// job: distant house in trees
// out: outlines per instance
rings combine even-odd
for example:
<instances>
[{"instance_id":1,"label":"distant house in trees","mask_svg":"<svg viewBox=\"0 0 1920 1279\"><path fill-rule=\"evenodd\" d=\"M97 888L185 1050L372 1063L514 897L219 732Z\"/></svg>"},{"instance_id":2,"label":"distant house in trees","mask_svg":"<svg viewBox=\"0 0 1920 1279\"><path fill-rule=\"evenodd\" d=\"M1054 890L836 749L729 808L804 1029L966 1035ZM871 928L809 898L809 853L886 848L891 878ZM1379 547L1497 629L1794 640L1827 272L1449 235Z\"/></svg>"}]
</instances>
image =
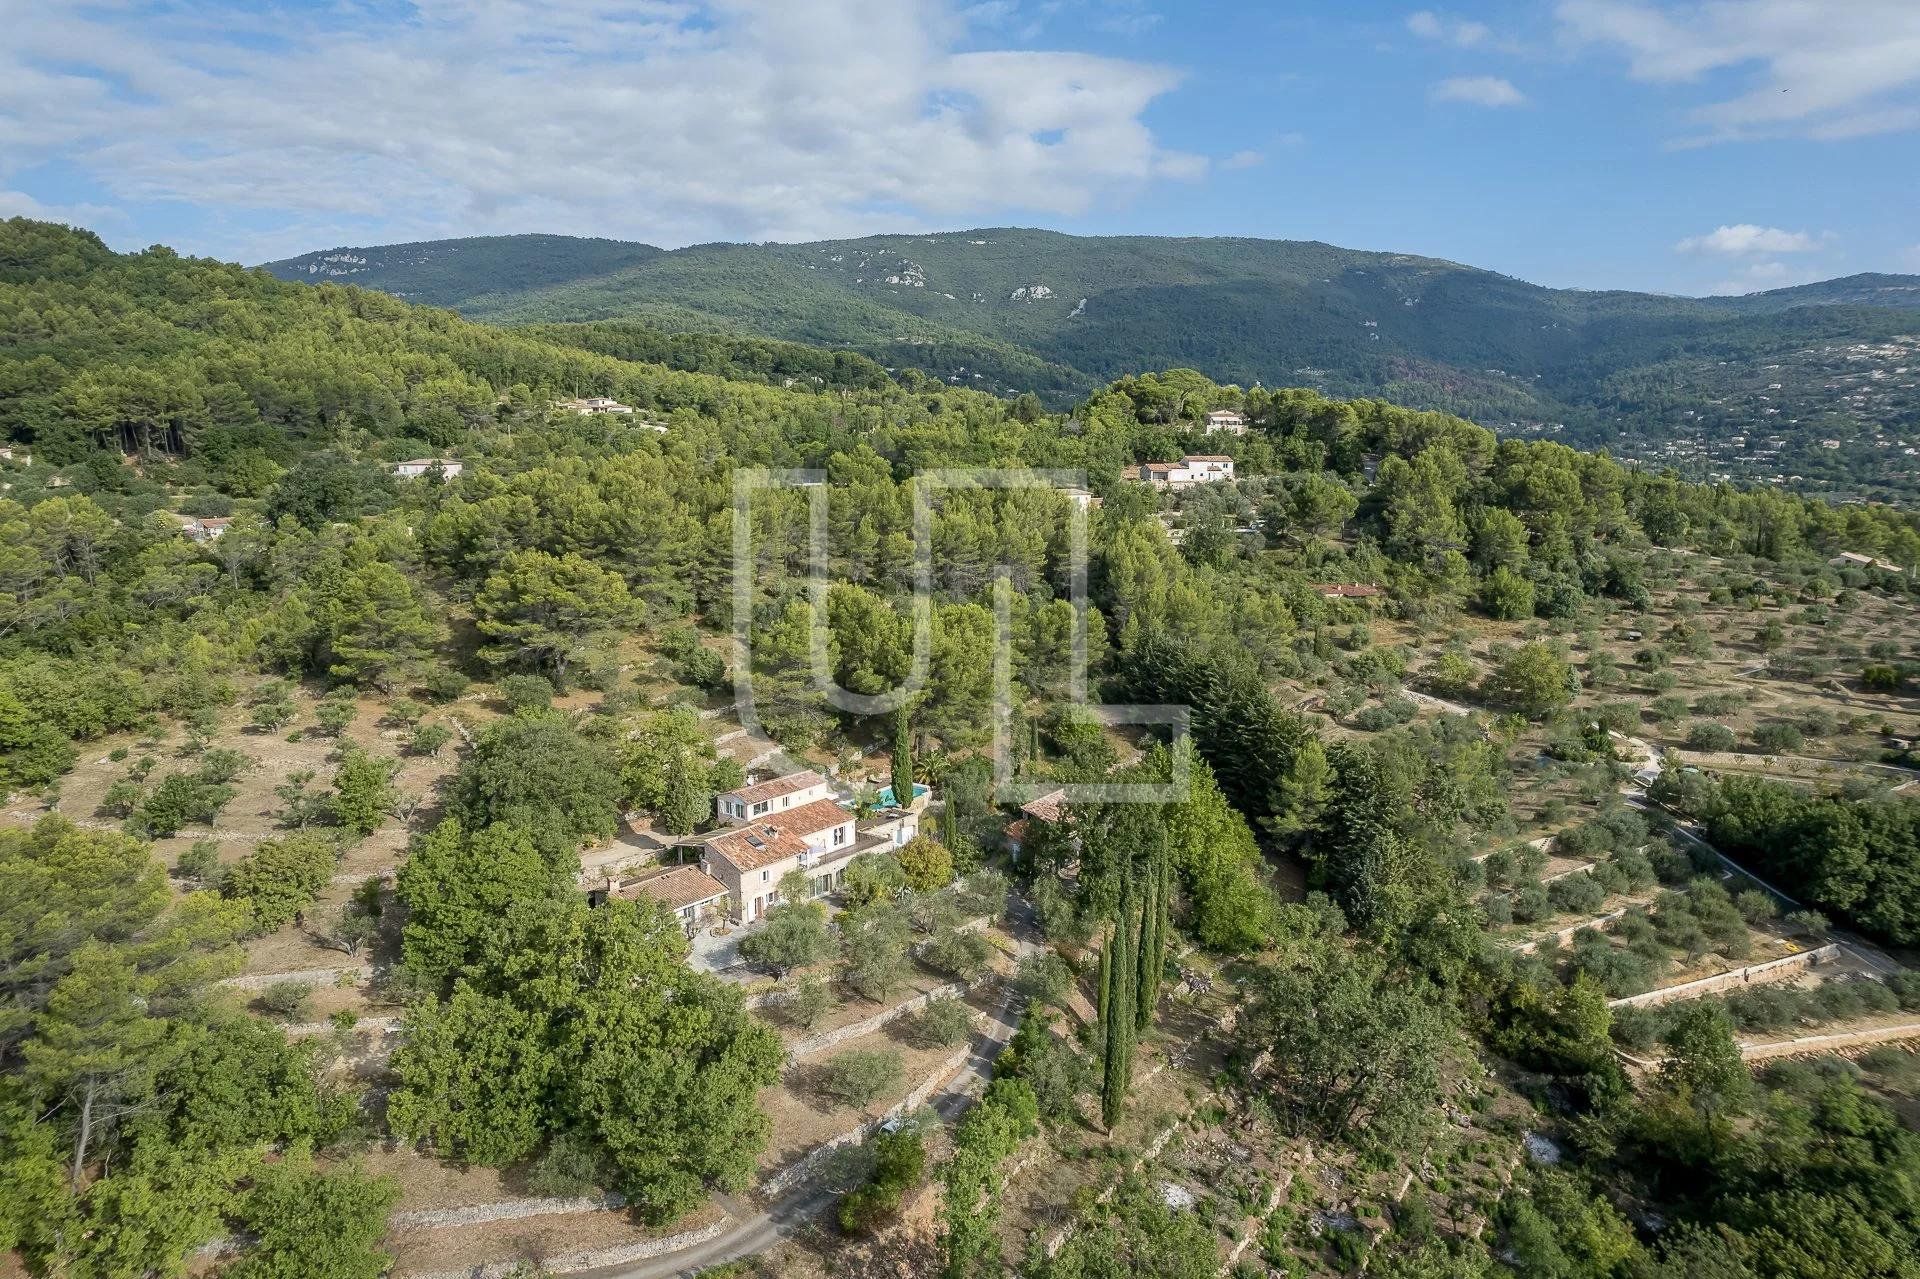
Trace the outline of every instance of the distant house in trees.
<instances>
[{"instance_id":1,"label":"distant house in trees","mask_svg":"<svg viewBox=\"0 0 1920 1279\"><path fill-rule=\"evenodd\" d=\"M556 402L555 407L568 409L582 416L599 415L629 415L635 412L633 407L606 396L591 396Z\"/></svg>"},{"instance_id":2,"label":"distant house in trees","mask_svg":"<svg viewBox=\"0 0 1920 1279\"><path fill-rule=\"evenodd\" d=\"M1138 480L1159 489L1179 490L1203 484L1234 480L1234 464L1231 458L1221 455L1186 455L1179 462L1167 463L1152 462L1124 469L1123 479Z\"/></svg>"},{"instance_id":3,"label":"distant house in trees","mask_svg":"<svg viewBox=\"0 0 1920 1279\"><path fill-rule=\"evenodd\" d=\"M1855 552L1843 552L1828 560L1829 566L1874 569L1891 572L1903 572L1899 565Z\"/></svg>"},{"instance_id":4,"label":"distant house in trees","mask_svg":"<svg viewBox=\"0 0 1920 1279\"><path fill-rule=\"evenodd\" d=\"M1037 826L1057 826L1068 820L1065 788L1056 788L1022 805L1020 811L1022 815L1007 826L1005 836L1010 851L1017 857L1025 843L1032 841Z\"/></svg>"},{"instance_id":5,"label":"distant house in trees","mask_svg":"<svg viewBox=\"0 0 1920 1279\"><path fill-rule=\"evenodd\" d=\"M1223 432L1234 435L1245 435L1248 428L1244 415L1233 409L1221 409L1207 413L1205 420L1205 429L1208 434Z\"/></svg>"},{"instance_id":6,"label":"distant house in trees","mask_svg":"<svg viewBox=\"0 0 1920 1279\"><path fill-rule=\"evenodd\" d=\"M182 531L190 540L200 543L216 540L224 534L231 522L230 517L205 517L176 516Z\"/></svg>"},{"instance_id":7,"label":"distant house in trees","mask_svg":"<svg viewBox=\"0 0 1920 1279\"><path fill-rule=\"evenodd\" d=\"M831 786L820 774L809 770L739 788L716 797L716 813L722 829L681 842L680 849L698 857L700 870L726 888L733 918L743 923L754 922L780 901L779 882L794 869L806 871L814 897L839 890L849 861L862 853L901 847L918 834L920 818L932 796L920 787L906 805L886 808L862 820L848 804L831 797Z\"/></svg>"},{"instance_id":8,"label":"distant house in trees","mask_svg":"<svg viewBox=\"0 0 1920 1279\"><path fill-rule=\"evenodd\" d=\"M454 460L433 458L410 459L393 465L392 470L397 479L415 479L432 473L437 468L443 479L454 478L463 472L463 463Z\"/></svg>"},{"instance_id":9,"label":"distant house in trees","mask_svg":"<svg viewBox=\"0 0 1920 1279\"><path fill-rule=\"evenodd\" d=\"M1080 509L1085 510L1102 506L1102 500L1085 488L1071 486L1060 490L1073 505Z\"/></svg>"},{"instance_id":10,"label":"distant house in trees","mask_svg":"<svg viewBox=\"0 0 1920 1279\"><path fill-rule=\"evenodd\" d=\"M1325 598L1372 598L1384 596L1386 592L1384 588L1369 584L1322 584L1312 584L1311 589Z\"/></svg>"}]
</instances>

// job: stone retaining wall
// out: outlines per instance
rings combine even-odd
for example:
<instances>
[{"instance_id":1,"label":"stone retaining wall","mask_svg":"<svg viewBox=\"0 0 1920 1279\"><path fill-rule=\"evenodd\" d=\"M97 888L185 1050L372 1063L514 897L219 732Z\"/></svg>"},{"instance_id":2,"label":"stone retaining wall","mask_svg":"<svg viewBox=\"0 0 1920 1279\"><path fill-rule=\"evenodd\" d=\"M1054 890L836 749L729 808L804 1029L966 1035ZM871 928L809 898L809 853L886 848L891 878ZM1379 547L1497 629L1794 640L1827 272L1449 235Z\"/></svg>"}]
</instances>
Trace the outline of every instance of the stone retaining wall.
<instances>
[{"instance_id":1,"label":"stone retaining wall","mask_svg":"<svg viewBox=\"0 0 1920 1279\"><path fill-rule=\"evenodd\" d=\"M1852 1048L1869 1046L1920 1037L1920 1022L1823 1035L1788 1041L1740 1046L1742 1059L1750 1062L1813 1053L1845 1051Z\"/></svg>"},{"instance_id":2,"label":"stone retaining wall","mask_svg":"<svg viewBox=\"0 0 1920 1279\"><path fill-rule=\"evenodd\" d=\"M402 1029L403 1021L400 1016L378 1015L359 1017L348 1029L349 1033L371 1032L383 1035L397 1033ZM304 1038L328 1035L339 1029L331 1020L290 1024L284 1027L284 1033L290 1038Z\"/></svg>"},{"instance_id":3,"label":"stone retaining wall","mask_svg":"<svg viewBox=\"0 0 1920 1279\"><path fill-rule=\"evenodd\" d=\"M877 1119L869 1121L828 1140L768 1178L758 1189L758 1194L765 1200L775 1199L816 1170L834 1150L858 1142L887 1122L904 1116L921 1106L965 1065L972 1051L971 1046L963 1046L942 1063L940 1067L902 1100Z\"/></svg>"},{"instance_id":4,"label":"stone retaining wall","mask_svg":"<svg viewBox=\"0 0 1920 1279\"><path fill-rule=\"evenodd\" d=\"M1623 907L1607 914L1560 929L1546 937L1520 943L1512 948L1516 954L1531 954L1542 944L1551 939L1557 944L1563 944L1581 930L1600 927L1624 917L1631 907Z\"/></svg>"},{"instance_id":5,"label":"stone retaining wall","mask_svg":"<svg viewBox=\"0 0 1920 1279\"><path fill-rule=\"evenodd\" d=\"M549 1215L560 1215L618 1209L625 1206L624 1196L612 1193L598 1196L539 1198L499 1201L442 1209L394 1213L390 1219L392 1226L430 1229L477 1225Z\"/></svg>"},{"instance_id":6,"label":"stone retaining wall","mask_svg":"<svg viewBox=\"0 0 1920 1279\"><path fill-rule=\"evenodd\" d=\"M725 1217L691 1232L602 1249L544 1257L540 1264L540 1273L565 1274L629 1264L691 1248L716 1238L727 1225ZM512 1273L519 1261L499 1261L455 1270L427 1272L396 1272L398 1279L500 1279Z\"/></svg>"},{"instance_id":7,"label":"stone retaining wall","mask_svg":"<svg viewBox=\"0 0 1920 1279\"><path fill-rule=\"evenodd\" d=\"M845 1041L871 1033L910 1013L918 1011L937 998L963 996L967 988L963 983L955 982L933 989L861 1021L821 1033L798 1042L788 1052L789 1061L812 1055Z\"/></svg>"},{"instance_id":8,"label":"stone retaining wall","mask_svg":"<svg viewBox=\"0 0 1920 1279\"><path fill-rule=\"evenodd\" d=\"M243 990L263 990L279 983L296 983L313 986L335 983L342 975L351 975L362 981L370 979L374 975L370 965L351 965L339 967L320 968L265 974L245 974L227 979L220 984L231 988Z\"/></svg>"},{"instance_id":9,"label":"stone retaining wall","mask_svg":"<svg viewBox=\"0 0 1920 1279\"><path fill-rule=\"evenodd\" d=\"M1847 950L1841 943L1831 943L1822 947L1675 986L1609 1001L1609 1007L1652 1007L1755 984L1764 984L1792 976L1803 969L1842 958Z\"/></svg>"}]
</instances>

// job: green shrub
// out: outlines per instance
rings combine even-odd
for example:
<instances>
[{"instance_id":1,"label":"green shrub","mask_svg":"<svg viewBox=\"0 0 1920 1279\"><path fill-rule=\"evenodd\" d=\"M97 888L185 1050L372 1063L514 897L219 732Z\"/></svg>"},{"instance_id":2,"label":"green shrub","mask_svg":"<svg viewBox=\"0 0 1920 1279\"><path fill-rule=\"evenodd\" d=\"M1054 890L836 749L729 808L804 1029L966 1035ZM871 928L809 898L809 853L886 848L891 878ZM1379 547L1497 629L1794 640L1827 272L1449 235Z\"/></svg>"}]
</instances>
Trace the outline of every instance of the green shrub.
<instances>
[{"instance_id":1,"label":"green shrub","mask_svg":"<svg viewBox=\"0 0 1920 1279\"><path fill-rule=\"evenodd\" d=\"M820 1089L824 1095L843 1106L863 1109L883 1095L898 1089L904 1079L904 1068L899 1052L850 1050L831 1057L820 1069Z\"/></svg>"},{"instance_id":2,"label":"green shrub","mask_svg":"<svg viewBox=\"0 0 1920 1279\"><path fill-rule=\"evenodd\" d=\"M926 1154L923 1138L916 1129L901 1129L877 1133L869 1143L873 1159L873 1170L866 1184L844 1198L837 1213L841 1228L851 1233L872 1233L895 1217L906 1193L919 1185L925 1176Z\"/></svg>"},{"instance_id":3,"label":"green shrub","mask_svg":"<svg viewBox=\"0 0 1920 1279\"><path fill-rule=\"evenodd\" d=\"M201 840L194 843L180 854L175 868L177 877L202 886L210 886L219 875L220 867L217 844L210 840Z\"/></svg>"},{"instance_id":4,"label":"green shrub","mask_svg":"<svg viewBox=\"0 0 1920 1279\"><path fill-rule=\"evenodd\" d=\"M132 833L152 837L166 837L192 825L211 826L234 794L233 787L184 774L169 774L141 801L128 818L127 824Z\"/></svg>"},{"instance_id":5,"label":"green shrub","mask_svg":"<svg viewBox=\"0 0 1920 1279\"><path fill-rule=\"evenodd\" d=\"M269 1013L284 1020L291 1021L305 1020L309 1014L312 989L307 983L295 981L282 981L266 987L257 997L257 1002Z\"/></svg>"},{"instance_id":6,"label":"green shrub","mask_svg":"<svg viewBox=\"0 0 1920 1279\"><path fill-rule=\"evenodd\" d=\"M1722 752L1733 750L1737 744L1736 733L1722 724L1700 721L1690 726L1686 742L1687 747L1692 750Z\"/></svg>"},{"instance_id":7,"label":"green shrub","mask_svg":"<svg viewBox=\"0 0 1920 1279\"><path fill-rule=\"evenodd\" d=\"M962 1000L948 996L933 999L913 1018L911 1032L915 1043L929 1047L953 1046L966 1042L972 1034L972 1011Z\"/></svg>"},{"instance_id":8,"label":"green shrub","mask_svg":"<svg viewBox=\"0 0 1920 1279\"><path fill-rule=\"evenodd\" d=\"M546 1149L528 1171L527 1184L529 1189L542 1197L563 1198L583 1197L598 1191L606 1177L605 1159L600 1149L588 1138L572 1132L561 1132L551 1137Z\"/></svg>"},{"instance_id":9,"label":"green shrub","mask_svg":"<svg viewBox=\"0 0 1920 1279\"><path fill-rule=\"evenodd\" d=\"M271 932L298 918L328 884L338 862L338 848L332 838L323 832L301 831L277 840L262 841L256 849L229 870L221 883L222 896L247 902L255 935Z\"/></svg>"}]
</instances>

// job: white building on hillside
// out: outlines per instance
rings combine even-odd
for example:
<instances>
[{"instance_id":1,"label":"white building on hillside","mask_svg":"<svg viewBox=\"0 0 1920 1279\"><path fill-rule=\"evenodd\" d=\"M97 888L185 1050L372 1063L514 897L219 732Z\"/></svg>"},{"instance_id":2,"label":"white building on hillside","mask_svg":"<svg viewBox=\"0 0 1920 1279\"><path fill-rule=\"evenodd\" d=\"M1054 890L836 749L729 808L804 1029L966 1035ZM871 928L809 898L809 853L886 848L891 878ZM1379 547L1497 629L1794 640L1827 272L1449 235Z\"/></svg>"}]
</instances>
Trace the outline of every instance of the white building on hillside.
<instances>
[{"instance_id":1,"label":"white building on hillside","mask_svg":"<svg viewBox=\"0 0 1920 1279\"><path fill-rule=\"evenodd\" d=\"M847 804L832 797L830 785L820 774L809 770L739 788L716 797L716 811L723 829L683 841L679 848L698 857L700 871L724 888L732 917L743 924L757 920L780 901L780 880L796 869L807 873L811 895L820 896L839 890L848 864L862 853L899 848L918 835L920 818L931 801L931 791L919 785L907 805L884 808L864 820Z\"/></svg>"},{"instance_id":2,"label":"white building on hillside","mask_svg":"<svg viewBox=\"0 0 1920 1279\"><path fill-rule=\"evenodd\" d=\"M394 464L392 471L396 478L405 479L414 479L424 476L438 468L443 480L455 477L462 473L463 463L454 460L431 458L433 459L413 459Z\"/></svg>"},{"instance_id":3,"label":"white building on hillside","mask_svg":"<svg viewBox=\"0 0 1920 1279\"><path fill-rule=\"evenodd\" d=\"M1123 471L1123 478L1140 480L1160 489L1183 489L1203 484L1232 481L1234 477L1234 464L1231 458L1224 455L1187 455L1176 463L1148 463Z\"/></svg>"},{"instance_id":4,"label":"white building on hillside","mask_svg":"<svg viewBox=\"0 0 1920 1279\"><path fill-rule=\"evenodd\" d=\"M556 407L568 409L582 416L595 415L629 415L635 412L633 407L624 404L610 397L602 396L590 396L556 403Z\"/></svg>"},{"instance_id":5,"label":"white building on hillside","mask_svg":"<svg viewBox=\"0 0 1920 1279\"><path fill-rule=\"evenodd\" d=\"M1235 410L1221 409L1207 413L1205 420L1205 429L1208 434L1223 432L1234 435L1243 435L1247 433L1248 426L1244 415Z\"/></svg>"}]
</instances>

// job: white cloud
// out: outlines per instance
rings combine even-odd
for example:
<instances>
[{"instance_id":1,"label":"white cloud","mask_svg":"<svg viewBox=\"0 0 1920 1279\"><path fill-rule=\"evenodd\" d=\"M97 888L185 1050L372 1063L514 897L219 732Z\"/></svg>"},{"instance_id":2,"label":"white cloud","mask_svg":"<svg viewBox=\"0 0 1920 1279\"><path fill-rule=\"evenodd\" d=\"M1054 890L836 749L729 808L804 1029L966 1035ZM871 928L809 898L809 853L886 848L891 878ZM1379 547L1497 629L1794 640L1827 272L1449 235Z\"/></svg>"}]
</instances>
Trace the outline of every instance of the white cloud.
<instances>
[{"instance_id":1,"label":"white cloud","mask_svg":"<svg viewBox=\"0 0 1920 1279\"><path fill-rule=\"evenodd\" d=\"M610 11L602 0L417 0L404 10L362 5L261 18L206 0L198 7L35 8L14 24L0 55L0 176L58 157L122 200L189 202L292 225L378 228L384 239L538 229L627 236L670 245L708 239L802 239L1022 212L1068 217L1123 198L1154 182L1202 177L1206 160L1163 147L1140 117L1181 75L1151 63L1074 53L961 49L969 22L946 0L641 0Z\"/></svg>"},{"instance_id":2,"label":"white cloud","mask_svg":"<svg viewBox=\"0 0 1920 1279\"><path fill-rule=\"evenodd\" d=\"M1507 79L1493 76L1451 77L1436 84L1431 92L1435 101L1464 103L1493 108L1517 106L1527 102L1525 95Z\"/></svg>"},{"instance_id":3,"label":"white cloud","mask_svg":"<svg viewBox=\"0 0 1920 1279\"><path fill-rule=\"evenodd\" d=\"M1688 144L1785 136L1834 140L1920 128L1920 5L1911 0L1637 0L1561 0L1557 12L1563 33L1575 45L1615 48L1625 54L1630 75L1651 82L1690 83L1714 73L1744 77L1747 90L1693 109Z\"/></svg>"},{"instance_id":4,"label":"white cloud","mask_svg":"<svg viewBox=\"0 0 1920 1279\"><path fill-rule=\"evenodd\" d=\"M1747 224L1721 225L1709 234L1684 238L1675 247L1678 252L1738 255L1809 253L1817 251L1827 237L1818 237L1806 232Z\"/></svg>"},{"instance_id":5,"label":"white cloud","mask_svg":"<svg viewBox=\"0 0 1920 1279\"><path fill-rule=\"evenodd\" d=\"M1470 48L1485 44L1493 33L1485 23L1454 18L1428 10L1421 10L1409 15L1406 25L1409 31L1420 38Z\"/></svg>"},{"instance_id":6,"label":"white cloud","mask_svg":"<svg viewBox=\"0 0 1920 1279\"><path fill-rule=\"evenodd\" d=\"M1232 154L1220 161L1220 168L1227 170L1243 170L1263 166L1267 160L1266 155L1260 151L1252 149L1243 149Z\"/></svg>"},{"instance_id":7,"label":"white cloud","mask_svg":"<svg viewBox=\"0 0 1920 1279\"><path fill-rule=\"evenodd\" d=\"M0 189L0 218L22 217L95 228L100 222L117 220L123 217L120 211L112 207L89 203L58 205L48 204L22 191Z\"/></svg>"}]
</instances>

